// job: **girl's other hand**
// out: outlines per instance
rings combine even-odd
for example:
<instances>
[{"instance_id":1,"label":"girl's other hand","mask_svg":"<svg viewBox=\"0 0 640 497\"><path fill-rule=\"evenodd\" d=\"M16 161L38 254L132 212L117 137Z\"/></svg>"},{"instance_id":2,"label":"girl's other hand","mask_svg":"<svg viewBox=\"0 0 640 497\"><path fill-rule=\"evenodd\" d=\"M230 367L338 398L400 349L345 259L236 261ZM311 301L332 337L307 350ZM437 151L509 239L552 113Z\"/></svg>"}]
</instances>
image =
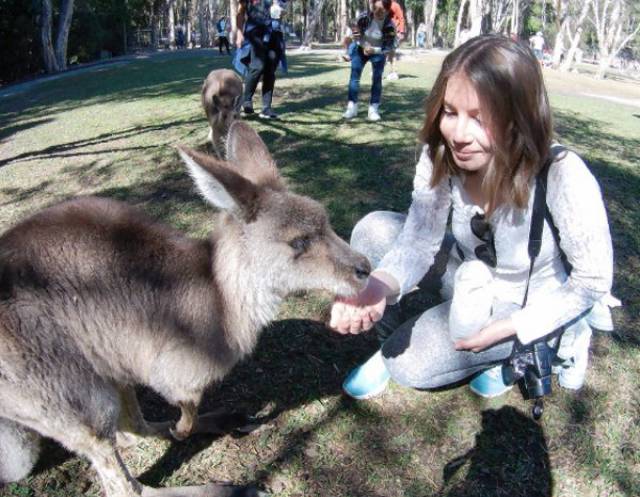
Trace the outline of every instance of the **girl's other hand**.
<instances>
[{"instance_id":1,"label":"girl's other hand","mask_svg":"<svg viewBox=\"0 0 640 497\"><path fill-rule=\"evenodd\" d=\"M465 339L457 340L454 344L456 350L469 350L475 352L479 352L509 337L516 335L516 331L510 318L494 321L474 335Z\"/></svg>"}]
</instances>

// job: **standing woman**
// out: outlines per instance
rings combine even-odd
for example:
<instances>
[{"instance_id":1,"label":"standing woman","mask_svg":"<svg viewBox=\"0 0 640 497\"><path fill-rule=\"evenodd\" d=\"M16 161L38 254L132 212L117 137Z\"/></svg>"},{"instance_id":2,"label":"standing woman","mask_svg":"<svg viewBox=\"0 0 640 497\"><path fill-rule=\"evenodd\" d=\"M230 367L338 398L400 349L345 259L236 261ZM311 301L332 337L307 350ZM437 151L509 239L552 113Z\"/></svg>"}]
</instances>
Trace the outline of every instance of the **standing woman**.
<instances>
[{"instance_id":1,"label":"standing woman","mask_svg":"<svg viewBox=\"0 0 640 497\"><path fill-rule=\"evenodd\" d=\"M499 364L510 356L516 337L524 345L564 328L558 355L564 362L558 373L561 386L578 390L585 380L592 323L603 329L611 326L609 308L613 266L611 237L599 186L583 161L574 152L552 150L552 126L551 113L539 64L529 48L501 36L490 35L473 38L448 55L426 103L426 115L419 137L424 145L417 167L410 209L407 215L389 212L371 212L354 227L351 244L369 257L375 269L365 290L355 298L336 301L332 309L331 327L342 333L360 333L394 313L384 310L418 285L431 266L443 242L450 212L455 246L450 255L444 283L451 280L452 298L395 328L378 353L349 374L342 388L353 398L368 398L384 390L390 377L402 385L417 388L434 388L453 383L480 372L471 382L472 390L483 396L497 396L509 388L502 381ZM545 201L559 235L557 244L548 221L544 225L541 250L530 275L528 244L536 177L546 162L550 161ZM561 258L561 250L572 268L568 274ZM528 285L528 300L522 305Z\"/></svg>"},{"instance_id":2,"label":"standing woman","mask_svg":"<svg viewBox=\"0 0 640 497\"><path fill-rule=\"evenodd\" d=\"M348 105L343 117L348 120L357 116L357 105L360 81L363 69L367 62L371 62L372 68L372 85L368 117L369 121L379 121L381 118L379 114L379 108L382 92L382 79L387 53L394 48L396 30L390 16L391 0L373 0L370 11L361 15L352 29L352 38L356 41L351 42L348 51L351 62L351 72L348 90Z\"/></svg>"},{"instance_id":3,"label":"standing woman","mask_svg":"<svg viewBox=\"0 0 640 497\"><path fill-rule=\"evenodd\" d=\"M281 17L286 5L287 0L239 0L237 19L237 37L236 44L238 49L234 66L244 77L244 88L241 106L243 114L248 115L254 114L253 99L258 84L262 79L262 110L258 116L263 119L277 119L278 115L272 110L272 102L278 65L281 64L284 72L286 72L285 42L281 21Z\"/></svg>"}]
</instances>

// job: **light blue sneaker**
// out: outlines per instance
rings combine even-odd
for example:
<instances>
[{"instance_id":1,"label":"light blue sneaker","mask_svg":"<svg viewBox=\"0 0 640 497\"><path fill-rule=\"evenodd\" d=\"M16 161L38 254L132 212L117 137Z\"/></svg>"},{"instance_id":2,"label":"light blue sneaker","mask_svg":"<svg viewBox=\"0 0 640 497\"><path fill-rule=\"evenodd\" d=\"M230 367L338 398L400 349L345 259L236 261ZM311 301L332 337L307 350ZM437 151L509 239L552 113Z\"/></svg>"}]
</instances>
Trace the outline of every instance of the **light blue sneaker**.
<instances>
[{"instance_id":1,"label":"light blue sneaker","mask_svg":"<svg viewBox=\"0 0 640 497\"><path fill-rule=\"evenodd\" d=\"M476 394L485 398L493 398L501 395L513 388L513 385L508 385L504 383L502 375L502 365L499 364L484 371L473 378L469 384L470 389Z\"/></svg>"},{"instance_id":2,"label":"light blue sneaker","mask_svg":"<svg viewBox=\"0 0 640 497\"><path fill-rule=\"evenodd\" d=\"M390 378L390 375L384 363L380 349L368 360L362 365L357 367L351 371L343 383L342 387L345 394L355 399L360 400L369 399L382 393L386 388Z\"/></svg>"}]
</instances>

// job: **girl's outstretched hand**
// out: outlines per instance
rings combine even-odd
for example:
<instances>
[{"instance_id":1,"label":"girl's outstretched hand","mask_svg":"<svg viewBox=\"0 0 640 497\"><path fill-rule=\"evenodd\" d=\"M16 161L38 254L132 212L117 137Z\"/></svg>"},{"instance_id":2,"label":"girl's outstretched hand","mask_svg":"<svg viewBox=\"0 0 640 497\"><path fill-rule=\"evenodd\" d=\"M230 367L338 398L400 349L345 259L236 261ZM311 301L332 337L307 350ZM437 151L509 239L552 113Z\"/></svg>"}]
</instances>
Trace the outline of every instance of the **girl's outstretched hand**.
<instances>
[{"instance_id":1,"label":"girl's outstretched hand","mask_svg":"<svg viewBox=\"0 0 640 497\"><path fill-rule=\"evenodd\" d=\"M510 318L493 322L469 338L457 340L454 344L456 350L470 350L474 352L479 352L507 338L515 335L516 331Z\"/></svg>"},{"instance_id":2,"label":"girl's outstretched hand","mask_svg":"<svg viewBox=\"0 0 640 497\"><path fill-rule=\"evenodd\" d=\"M336 331L342 334L358 334L364 331L371 329L375 323L381 319L385 309L387 297L394 293L393 289L380 279L374 273L369 278L367 286L355 297L344 298L338 297L333 304L331 310L331 318L329 326Z\"/></svg>"}]
</instances>

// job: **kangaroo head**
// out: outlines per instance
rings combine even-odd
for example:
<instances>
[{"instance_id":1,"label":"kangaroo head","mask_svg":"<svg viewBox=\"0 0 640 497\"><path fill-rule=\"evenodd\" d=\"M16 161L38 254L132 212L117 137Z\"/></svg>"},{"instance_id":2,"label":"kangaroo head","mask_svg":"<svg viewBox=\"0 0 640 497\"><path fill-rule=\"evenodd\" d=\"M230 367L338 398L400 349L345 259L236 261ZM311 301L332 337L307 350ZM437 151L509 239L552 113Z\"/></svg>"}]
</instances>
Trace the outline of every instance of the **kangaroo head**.
<instances>
[{"instance_id":1,"label":"kangaroo head","mask_svg":"<svg viewBox=\"0 0 640 497\"><path fill-rule=\"evenodd\" d=\"M264 143L253 129L241 120L232 124L227 137L227 162L191 150L181 149L180 153L201 193L209 202L228 213L229 230L235 229L246 263L247 270L255 272L255 279L264 283L273 291L283 295L290 292L315 289L327 290L339 295L353 295L363 288L371 269L367 258L353 250L337 236L331 227L325 210L322 205L312 199L289 192L279 175L277 168Z\"/></svg>"},{"instance_id":2,"label":"kangaroo head","mask_svg":"<svg viewBox=\"0 0 640 497\"><path fill-rule=\"evenodd\" d=\"M237 119L239 113L242 90L242 80L232 71L224 69L212 71L205 80L202 90L202 101L208 118L211 124L227 130L233 120Z\"/></svg>"},{"instance_id":3,"label":"kangaroo head","mask_svg":"<svg viewBox=\"0 0 640 497\"><path fill-rule=\"evenodd\" d=\"M220 95L212 95L212 104L210 110L210 114L215 124L227 130L231 123L239 117L240 99L240 95L230 92L221 93Z\"/></svg>"}]
</instances>

